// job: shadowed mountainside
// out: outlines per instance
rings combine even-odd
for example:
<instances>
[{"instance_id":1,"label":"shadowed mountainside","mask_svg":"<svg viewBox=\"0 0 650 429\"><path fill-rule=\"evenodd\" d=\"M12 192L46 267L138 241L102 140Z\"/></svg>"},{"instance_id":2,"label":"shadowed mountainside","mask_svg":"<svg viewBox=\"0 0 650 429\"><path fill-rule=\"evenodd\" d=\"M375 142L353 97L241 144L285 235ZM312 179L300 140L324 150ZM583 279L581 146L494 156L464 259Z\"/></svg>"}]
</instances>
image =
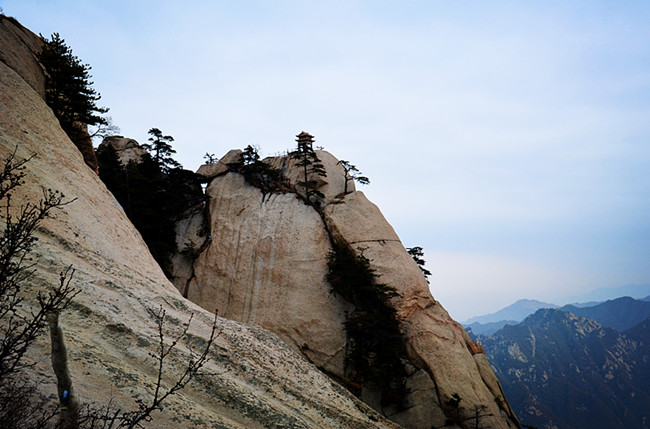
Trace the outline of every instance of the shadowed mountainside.
<instances>
[{"instance_id":1,"label":"shadowed mountainside","mask_svg":"<svg viewBox=\"0 0 650 429\"><path fill-rule=\"evenodd\" d=\"M621 334L612 329L601 326L598 322L556 309L541 309L516 326L507 326L488 337L479 337L478 341L482 344L516 412L525 424L546 428L646 428L649 416L650 404L648 320Z\"/></svg>"}]
</instances>

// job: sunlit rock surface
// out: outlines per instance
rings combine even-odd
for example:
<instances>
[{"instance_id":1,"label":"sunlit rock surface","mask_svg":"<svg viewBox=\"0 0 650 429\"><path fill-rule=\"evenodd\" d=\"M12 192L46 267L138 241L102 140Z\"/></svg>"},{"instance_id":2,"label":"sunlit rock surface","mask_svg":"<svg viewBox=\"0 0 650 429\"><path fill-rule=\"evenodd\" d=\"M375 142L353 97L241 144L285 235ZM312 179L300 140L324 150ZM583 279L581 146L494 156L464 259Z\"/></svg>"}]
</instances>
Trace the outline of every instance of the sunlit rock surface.
<instances>
[{"instance_id":1,"label":"sunlit rock surface","mask_svg":"<svg viewBox=\"0 0 650 429\"><path fill-rule=\"evenodd\" d=\"M194 312L194 319L190 331L195 345L205 344L213 314L184 299L165 277L119 205L93 172L85 166L82 156L65 134L37 91L4 62L0 62L0 157L5 158L15 150L19 160L37 154L27 165L26 183L12 199L21 204L38 202L44 188L58 189L74 201L45 221L37 234L39 240L34 256L36 273L27 290L32 295L58 282L60 271L71 265L76 269L73 284L81 291L60 321L66 339L73 382L82 403L104 406L111 402L115 407L127 410L136 408L135 398L146 400L152 397L157 369L149 354L155 351L158 331L149 310L166 309L172 332ZM242 428L290 427L295 428L384 428L395 427L335 383L270 332L259 327L219 318L217 322L220 334L211 352L205 373L168 401L163 412L155 412L149 428L197 427ZM28 356L36 365L28 375L39 384L39 393L57 401L47 337L42 336ZM180 375L191 356L186 346L182 346L180 352L169 359L164 370L164 385L168 386ZM0 45L1 59L7 56L7 45ZM32 298L25 305L35 305Z\"/></svg>"},{"instance_id":2,"label":"sunlit rock surface","mask_svg":"<svg viewBox=\"0 0 650 429\"><path fill-rule=\"evenodd\" d=\"M345 174L337 158L320 149L317 153L327 172L327 177L309 176L307 182L325 195L317 203L318 210L304 202L304 172L291 157L276 157L265 160L273 166L282 170L294 192L267 193L253 186L239 173L223 171L210 182L207 192L209 198L210 242L194 263L194 276L189 284L187 297L207 309L217 308L225 317L262 326L278 334L282 340L337 379L346 380L344 360L346 346L345 315L354 309L332 292L327 280L327 254L331 251L332 240L343 240L369 258L381 281L397 289L399 295L392 300L400 321L409 358L407 384L413 393L406 399L407 409L386 411L390 418L406 427L426 428L443 426L450 416L444 404L456 393L463 399L462 419L469 416L473 407L485 407L484 425L495 428L518 427L518 423L482 350L431 296L425 278L377 207L350 183L345 195ZM360 396L377 409L381 409L376 396L369 392Z\"/></svg>"}]
</instances>

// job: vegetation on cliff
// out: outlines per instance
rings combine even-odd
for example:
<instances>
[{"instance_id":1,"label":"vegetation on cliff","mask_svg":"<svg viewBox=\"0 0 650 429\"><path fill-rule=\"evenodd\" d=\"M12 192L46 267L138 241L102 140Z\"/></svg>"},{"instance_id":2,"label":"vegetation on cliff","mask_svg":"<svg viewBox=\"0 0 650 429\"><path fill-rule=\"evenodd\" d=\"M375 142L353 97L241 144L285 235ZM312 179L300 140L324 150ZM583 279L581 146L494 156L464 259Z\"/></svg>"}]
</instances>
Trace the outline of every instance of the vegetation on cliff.
<instances>
[{"instance_id":1,"label":"vegetation on cliff","mask_svg":"<svg viewBox=\"0 0 650 429\"><path fill-rule=\"evenodd\" d=\"M357 253L346 243L334 243L333 249L328 256L329 269L327 278L334 291L346 300L354 305L354 309L347 317L345 327L349 339L346 357L346 362L351 372L352 380L360 385L364 384L378 389L382 395L381 401L383 406L392 405L401 406L407 392L405 384L406 373L403 361L407 359L403 341L395 310L389 303L390 298L397 294L395 289L378 281L378 276L363 252Z\"/></svg>"},{"instance_id":2,"label":"vegetation on cliff","mask_svg":"<svg viewBox=\"0 0 650 429\"><path fill-rule=\"evenodd\" d=\"M63 332L59 325L59 314L70 306L74 297L82 291L70 285L75 270L69 267L61 273L59 284L48 289L46 293L29 288L29 281L35 272L30 255L36 243L35 232L54 211L75 201L66 199L62 193L48 189L37 203L27 203L18 207L12 207L12 195L24 182L26 165L34 156L21 160L16 159L15 152L4 161L0 175L0 212L3 219L3 230L0 236L0 421L5 429L32 428L60 428L67 429L90 428L143 428L142 423L151 421L151 414L169 397L185 387L207 362L210 347L218 335L215 316L210 335L198 353L194 354L181 375L170 388L164 388L162 379L166 362L179 343L188 339L188 330L193 316L172 339L171 344L166 345L169 330L165 325L166 313L162 306L153 314L158 326L158 348L151 356L156 360L158 372L152 401L136 400L139 409L132 411L115 410L110 403L104 407L81 406L73 387L67 360L67 354ZM30 381L26 370L32 366L26 359L27 353L48 324L50 329L52 367L57 380L58 403L47 399L39 399L36 393L37 386Z\"/></svg>"},{"instance_id":3,"label":"vegetation on cliff","mask_svg":"<svg viewBox=\"0 0 650 429\"><path fill-rule=\"evenodd\" d=\"M126 166L122 165L114 148L108 144L96 150L100 177L124 209L128 217L141 234L155 259L168 274L169 260L170 256L178 251L175 239L174 226L178 218L189 208L203 203L204 198L199 179L192 171L182 169L180 165L171 155L176 152L171 147L172 136L166 136L157 128L153 128L149 131L151 143L142 146L150 151L138 162L131 161Z\"/></svg>"},{"instance_id":4,"label":"vegetation on cliff","mask_svg":"<svg viewBox=\"0 0 650 429\"><path fill-rule=\"evenodd\" d=\"M45 70L45 100L56 116L62 128L74 144L79 148L86 162L93 170L97 171L97 161L93 152L91 138L88 132L88 125L97 127L96 134L117 128L109 120L103 116L109 109L96 105L102 96L92 86L90 71L90 65L82 63L80 59L74 55L72 50L58 33L53 33L50 40L40 35L43 48L37 57Z\"/></svg>"},{"instance_id":5,"label":"vegetation on cliff","mask_svg":"<svg viewBox=\"0 0 650 429\"><path fill-rule=\"evenodd\" d=\"M248 183L260 189L265 194L275 192L286 192L290 189L286 179L281 171L260 158L258 146L249 145L242 151L242 158L240 163L233 167L244 176Z\"/></svg>"},{"instance_id":6,"label":"vegetation on cliff","mask_svg":"<svg viewBox=\"0 0 650 429\"><path fill-rule=\"evenodd\" d=\"M45 189L43 198L36 203L23 204L12 208L12 196L25 181L24 165L32 158L17 160L14 153L4 161L0 175L0 211L3 218L3 230L0 236L0 421L4 427L42 427L56 413L56 408L37 399L34 394L35 386L25 378L25 370L30 366L24 356L44 330L49 318L68 307L72 299L79 291L70 286L71 271L67 270L62 274L60 284L53 287L45 293L37 292L35 298L36 304L28 311L24 311L28 296L35 294L29 287L29 280L34 275L33 265L30 261L30 253L36 243L35 232L44 219L50 217L55 210L69 203L60 192Z\"/></svg>"},{"instance_id":7,"label":"vegetation on cliff","mask_svg":"<svg viewBox=\"0 0 650 429\"><path fill-rule=\"evenodd\" d=\"M324 198L324 196L309 179L312 176L326 177L327 173L322 163L316 154L313 148L314 137L310 134L303 131L296 136L297 145L295 150L290 153L290 157L298 161L296 166L303 170L303 184L305 192L305 196L308 202L314 204L312 197L320 198Z\"/></svg>"}]
</instances>

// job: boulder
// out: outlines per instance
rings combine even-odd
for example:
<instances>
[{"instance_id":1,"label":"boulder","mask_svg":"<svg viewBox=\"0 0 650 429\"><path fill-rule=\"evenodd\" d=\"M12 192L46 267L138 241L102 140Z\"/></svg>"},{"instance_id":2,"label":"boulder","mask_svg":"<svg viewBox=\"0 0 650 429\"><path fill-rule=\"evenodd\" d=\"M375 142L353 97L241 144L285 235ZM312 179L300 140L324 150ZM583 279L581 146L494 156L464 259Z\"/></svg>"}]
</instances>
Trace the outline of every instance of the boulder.
<instances>
[{"instance_id":1,"label":"boulder","mask_svg":"<svg viewBox=\"0 0 650 429\"><path fill-rule=\"evenodd\" d=\"M207 181L211 180L213 178L223 174L229 171L233 165L241 164L242 160L242 151L238 149L234 149L227 153L215 163L202 164L195 173L201 176Z\"/></svg>"},{"instance_id":2,"label":"boulder","mask_svg":"<svg viewBox=\"0 0 650 429\"><path fill-rule=\"evenodd\" d=\"M122 136L110 136L105 138L99 146L99 148L110 146L115 150L122 165L126 166L130 162L140 163L144 155L148 153L147 150L140 146L136 140L130 138L126 138Z\"/></svg>"}]
</instances>

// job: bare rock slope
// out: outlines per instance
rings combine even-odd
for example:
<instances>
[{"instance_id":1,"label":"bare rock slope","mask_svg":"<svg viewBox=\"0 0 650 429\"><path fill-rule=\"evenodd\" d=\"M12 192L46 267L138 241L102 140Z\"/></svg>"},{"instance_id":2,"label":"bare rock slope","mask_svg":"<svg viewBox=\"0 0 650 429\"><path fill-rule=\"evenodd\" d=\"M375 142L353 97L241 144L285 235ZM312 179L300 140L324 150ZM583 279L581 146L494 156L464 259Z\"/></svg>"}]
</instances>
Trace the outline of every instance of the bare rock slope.
<instances>
[{"instance_id":1,"label":"bare rock slope","mask_svg":"<svg viewBox=\"0 0 650 429\"><path fill-rule=\"evenodd\" d=\"M209 199L210 241L194 262L194 275L182 290L189 299L208 309L216 308L227 318L260 325L278 334L280 338L324 371L346 383L345 357L347 341L344 323L353 306L332 292L327 280L327 255L332 249L332 241L345 242L369 259L382 282L397 289L398 294L390 303L396 310L408 354L406 385L410 389L406 410L383 410L393 421L410 428L445 427L456 412L446 404L457 394L463 399L460 416L454 419L464 426L474 424L474 410L481 409L483 427L499 428L518 427L518 422L482 350L431 295L425 278L377 207L348 182L348 193L344 194L345 174L337 159L325 151L316 151L327 172L327 178L311 177L307 180L324 194L317 207L304 203L304 178L294 160L287 157L266 159L269 164L282 170L293 192L267 193L253 186L234 168L220 167L207 188ZM360 396L376 409L382 410L378 397L365 387Z\"/></svg>"},{"instance_id":2,"label":"bare rock slope","mask_svg":"<svg viewBox=\"0 0 650 429\"><path fill-rule=\"evenodd\" d=\"M14 197L13 202L34 203L42 196L42 188L56 189L77 200L55 213L38 231L39 243L34 254L36 274L28 288L30 295L58 282L58 272L72 264L76 270L73 284L82 291L74 300L73 306L60 317L67 345L73 382L81 402L105 406L110 400L116 407L127 410L135 407L134 397L146 400L152 396L156 373L155 362L147 355L155 350L157 334L155 322L147 310L165 308L170 318L170 329L195 314L190 332L196 344L204 343L209 334L213 314L184 299L164 276L119 205L91 169L86 167L82 156L66 135L34 86L39 76L23 79L19 62L9 67L5 59L21 48L19 38L0 46L0 159L15 151L18 159L36 155L27 165L26 183ZM221 318L217 321L220 334L211 352L206 375L200 376L184 390L171 398L163 412L155 413L150 427L163 428L182 427L247 428L289 427L295 428L386 428L394 426L327 377L273 334L263 328ZM29 355L36 365L30 375L40 386L41 393L56 402L56 391L49 356L49 340L42 336ZM169 360L164 372L164 385L178 377L190 355L187 347ZM26 305L35 305L32 299Z\"/></svg>"}]
</instances>

